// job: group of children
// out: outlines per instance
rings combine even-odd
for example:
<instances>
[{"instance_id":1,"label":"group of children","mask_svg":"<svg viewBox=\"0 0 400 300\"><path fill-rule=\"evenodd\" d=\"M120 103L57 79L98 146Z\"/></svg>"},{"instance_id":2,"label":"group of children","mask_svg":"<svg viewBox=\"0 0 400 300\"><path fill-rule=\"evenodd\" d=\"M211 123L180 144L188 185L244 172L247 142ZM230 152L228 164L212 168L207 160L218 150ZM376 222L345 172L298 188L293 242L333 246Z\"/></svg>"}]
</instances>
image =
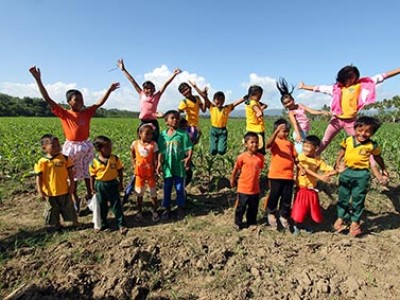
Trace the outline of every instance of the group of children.
<instances>
[{"instance_id":1,"label":"group of children","mask_svg":"<svg viewBox=\"0 0 400 300\"><path fill-rule=\"evenodd\" d=\"M133 189L139 198L137 219L142 219L143 195L148 185L152 204L152 217L155 222L159 219L156 189L156 174L163 176L164 193L162 204L164 210L160 218L169 219L170 213L172 188L175 187L178 219L184 217L185 185L191 171L193 147L199 140L201 133L199 126L199 111L209 109L211 125L210 136L210 155L225 154L227 150L227 123L230 112L238 105L245 102L246 117L245 152L238 156L231 178L232 187L237 186L237 199L235 215L235 223L238 228L257 224L260 189L259 177L264 165L266 150L271 150L271 161L268 175L270 192L266 206L270 226L288 228L293 219L293 232L298 233L308 215L318 224L323 220L316 189L316 180L329 181L331 176L340 173L339 183L338 218L334 225L336 231L341 232L348 228L347 221L351 219L350 233L355 236L361 235L360 219L362 214L369 179L370 155L378 164L383 172L373 172L384 185L389 179L377 144L369 139L381 125L373 117L357 117L357 112L365 105L375 101L375 85L384 79L399 74L400 69L380 75L375 79L360 79L358 69L353 66L348 66L339 71L336 85L330 88L325 86L313 87L300 83L299 88L333 94L332 109L332 118L322 143L317 136L308 136L310 125L306 112L313 114L329 114L296 103L286 81L282 78L277 82L282 104L288 111L289 118L294 128L293 136L296 146L288 139L290 125L284 118L275 121L273 134L266 140L263 112L268 106L261 102L263 90L260 86L251 86L245 96L232 104L224 105L225 97L224 92L215 92L212 102L208 97L208 90L198 88L195 82L181 83L178 89L185 98L176 110L170 110L163 114L167 128L160 132L157 119L160 115L157 110L161 96L167 87L181 71L176 69L160 91L156 91L154 84L149 81L143 82L142 89L127 70L122 59L116 63L140 95L140 108L138 138L131 144L131 158L134 175L125 192L125 201ZM112 92L119 87L119 83L113 83L102 98L94 105L84 108L82 95L78 90L67 91L67 99L70 109L65 109L50 98L41 80L40 70L33 66L30 71L37 83L41 94L56 116L60 118L66 140L62 150L58 138L48 134L42 136L41 145L46 155L35 166L38 193L50 203L47 223L59 229L61 225L59 217L60 212L64 219L78 226L77 215L81 206L76 190L76 181L85 179L88 200L95 194L100 207L101 230L108 230L107 215L110 204L121 233L127 233L126 224L119 195L123 188L123 165L119 158L112 153L112 142L108 137L98 136L93 140L93 144L89 141L90 121L97 108L103 105ZM341 144L342 148L334 169L329 167L318 156L342 127L352 135ZM290 205L296 177L296 193L293 209ZM186 112L186 123L180 123L180 112ZM204 100L192 94L192 86ZM93 148L99 153L94 157ZM354 131L348 129L350 123ZM349 207L350 195L353 199ZM242 222L246 213L246 223Z\"/></svg>"}]
</instances>

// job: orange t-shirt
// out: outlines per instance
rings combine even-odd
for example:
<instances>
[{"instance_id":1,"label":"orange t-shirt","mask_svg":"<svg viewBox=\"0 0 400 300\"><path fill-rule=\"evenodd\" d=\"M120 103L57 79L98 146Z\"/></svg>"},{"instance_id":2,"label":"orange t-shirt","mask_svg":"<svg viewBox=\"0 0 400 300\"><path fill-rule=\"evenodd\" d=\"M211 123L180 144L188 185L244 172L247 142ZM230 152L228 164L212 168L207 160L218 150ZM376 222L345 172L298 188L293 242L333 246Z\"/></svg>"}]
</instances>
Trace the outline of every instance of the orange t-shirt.
<instances>
[{"instance_id":1,"label":"orange t-shirt","mask_svg":"<svg viewBox=\"0 0 400 300\"><path fill-rule=\"evenodd\" d=\"M273 179L294 179L294 170L295 158L297 157L297 153L293 144L289 140L276 138L270 150L272 155L271 160L269 171L268 178Z\"/></svg>"},{"instance_id":2,"label":"orange t-shirt","mask_svg":"<svg viewBox=\"0 0 400 300\"><path fill-rule=\"evenodd\" d=\"M87 108L77 112L71 110L67 110L61 107L62 106L57 106L52 110L53 114L60 118L62 125L64 133L66 139L70 141L75 141L79 142L87 140L89 137L90 121L95 112L98 106L94 105Z\"/></svg>"},{"instance_id":3,"label":"orange t-shirt","mask_svg":"<svg viewBox=\"0 0 400 300\"><path fill-rule=\"evenodd\" d=\"M135 153L135 158L136 162L134 171L135 175L144 178L150 178L155 176L155 159L157 155L158 151L158 145L153 140L146 146L142 144L140 140L137 140L132 143L131 147L131 151Z\"/></svg>"},{"instance_id":4,"label":"orange t-shirt","mask_svg":"<svg viewBox=\"0 0 400 300\"><path fill-rule=\"evenodd\" d=\"M260 173L264 165L264 156L259 153L252 155L248 152L244 152L238 156L235 167L240 170L240 175L239 175L237 191L239 193L247 194L252 195L260 193L260 189L259 180Z\"/></svg>"}]
</instances>

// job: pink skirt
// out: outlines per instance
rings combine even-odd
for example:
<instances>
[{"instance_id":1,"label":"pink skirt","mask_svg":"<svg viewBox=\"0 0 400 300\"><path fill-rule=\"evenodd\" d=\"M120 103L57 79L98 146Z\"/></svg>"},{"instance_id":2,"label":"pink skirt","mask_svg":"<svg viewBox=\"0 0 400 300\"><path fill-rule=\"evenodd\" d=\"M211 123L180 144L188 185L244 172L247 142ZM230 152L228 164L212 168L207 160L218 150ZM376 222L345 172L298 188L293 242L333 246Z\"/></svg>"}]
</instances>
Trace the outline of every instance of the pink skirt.
<instances>
[{"instance_id":1,"label":"pink skirt","mask_svg":"<svg viewBox=\"0 0 400 300\"><path fill-rule=\"evenodd\" d=\"M300 187L296 192L295 200L293 206L291 214L292 219L297 223L303 223L305 218L310 215L312 220L317 223L322 223L323 217L319 201L318 193L315 190L306 188Z\"/></svg>"}]
</instances>

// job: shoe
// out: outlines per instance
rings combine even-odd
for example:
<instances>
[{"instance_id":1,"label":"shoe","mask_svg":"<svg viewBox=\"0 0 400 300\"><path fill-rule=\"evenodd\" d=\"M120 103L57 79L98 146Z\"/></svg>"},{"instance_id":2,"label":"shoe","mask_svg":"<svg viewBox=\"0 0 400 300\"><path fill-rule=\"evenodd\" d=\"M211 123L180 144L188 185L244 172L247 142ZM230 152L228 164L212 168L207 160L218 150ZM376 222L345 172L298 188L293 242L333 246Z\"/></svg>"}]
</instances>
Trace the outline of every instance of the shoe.
<instances>
[{"instance_id":1,"label":"shoe","mask_svg":"<svg viewBox=\"0 0 400 300\"><path fill-rule=\"evenodd\" d=\"M129 229L125 227L121 227L120 230L121 235L123 235L127 234L128 230Z\"/></svg>"},{"instance_id":2,"label":"shoe","mask_svg":"<svg viewBox=\"0 0 400 300\"><path fill-rule=\"evenodd\" d=\"M152 221L157 222L160 220L160 217L158 213L153 211L152 214Z\"/></svg>"},{"instance_id":3,"label":"shoe","mask_svg":"<svg viewBox=\"0 0 400 300\"><path fill-rule=\"evenodd\" d=\"M161 219L164 220L168 220L170 217L170 211L167 210L165 211L161 214Z\"/></svg>"},{"instance_id":4,"label":"shoe","mask_svg":"<svg viewBox=\"0 0 400 300\"><path fill-rule=\"evenodd\" d=\"M277 220L275 215L273 214L268 214L267 218L268 222L271 227L275 227L276 229L277 225Z\"/></svg>"},{"instance_id":5,"label":"shoe","mask_svg":"<svg viewBox=\"0 0 400 300\"><path fill-rule=\"evenodd\" d=\"M284 229L289 229L290 225L288 221L289 220L281 216L279 219L279 220L281 224Z\"/></svg>"},{"instance_id":6,"label":"shoe","mask_svg":"<svg viewBox=\"0 0 400 300\"><path fill-rule=\"evenodd\" d=\"M135 215L134 219L135 217L135 221L139 222L143 221L143 216L141 212L139 212Z\"/></svg>"}]
</instances>

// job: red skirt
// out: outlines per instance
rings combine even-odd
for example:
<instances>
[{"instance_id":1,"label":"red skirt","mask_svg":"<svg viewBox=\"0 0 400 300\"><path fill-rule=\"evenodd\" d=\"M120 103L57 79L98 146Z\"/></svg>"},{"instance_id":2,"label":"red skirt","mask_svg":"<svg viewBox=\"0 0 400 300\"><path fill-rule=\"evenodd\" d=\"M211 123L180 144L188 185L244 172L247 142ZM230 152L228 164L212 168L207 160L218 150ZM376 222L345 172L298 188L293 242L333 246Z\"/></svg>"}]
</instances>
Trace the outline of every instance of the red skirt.
<instances>
[{"instance_id":1,"label":"red skirt","mask_svg":"<svg viewBox=\"0 0 400 300\"><path fill-rule=\"evenodd\" d=\"M300 187L296 192L295 200L293 206L291 214L292 219L297 223L303 223L306 216L310 215L312 220L317 223L322 223L323 217L319 201L318 193L314 190L306 188Z\"/></svg>"}]
</instances>

